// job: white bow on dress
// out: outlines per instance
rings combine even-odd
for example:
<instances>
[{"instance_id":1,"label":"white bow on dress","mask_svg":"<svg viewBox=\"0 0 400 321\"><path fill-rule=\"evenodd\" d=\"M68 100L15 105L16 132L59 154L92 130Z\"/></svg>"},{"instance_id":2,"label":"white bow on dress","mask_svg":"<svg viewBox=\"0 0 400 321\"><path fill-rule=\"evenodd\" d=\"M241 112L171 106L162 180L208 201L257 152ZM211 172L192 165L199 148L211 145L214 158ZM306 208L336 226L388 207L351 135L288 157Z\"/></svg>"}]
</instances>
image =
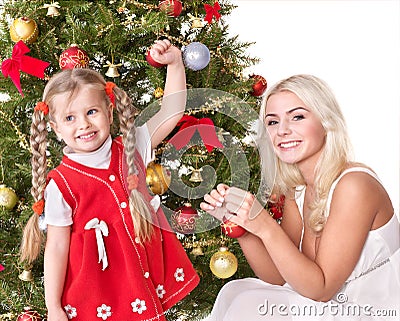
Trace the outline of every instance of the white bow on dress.
<instances>
[{"instance_id":1,"label":"white bow on dress","mask_svg":"<svg viewBox=\"0 0 400 321\"><path fill-rule=\"evenodd\" d=\"M86 224L84 228L86 230L95 229L96 239L97 240L98 254L99 259L98 263L102 262L103 266L102 270L104 271L108 265L108 261L104 242L103 238L103 234L104 236L108 236L109 232L107 224L103 221L99 221L99 219L98 218L94 218L89 221Z\"/></svg>"}]
</instances>

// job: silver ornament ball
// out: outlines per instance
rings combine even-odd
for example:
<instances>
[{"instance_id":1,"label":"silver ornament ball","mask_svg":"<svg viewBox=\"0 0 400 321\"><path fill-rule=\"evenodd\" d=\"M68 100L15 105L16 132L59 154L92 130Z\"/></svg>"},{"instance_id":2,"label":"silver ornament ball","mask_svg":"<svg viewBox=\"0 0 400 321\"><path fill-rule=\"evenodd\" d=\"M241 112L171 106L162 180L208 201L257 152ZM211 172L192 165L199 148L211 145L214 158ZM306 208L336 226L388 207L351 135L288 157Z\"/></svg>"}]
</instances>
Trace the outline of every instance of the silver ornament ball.
<instances>
[{"instance_id":1,"label":"silver ornament ball","mask_svg":"<svg viewBox=\"0 0 400 321\"><path fill-rule=\"evenodd\" d=\"M186 46L183 52L183 59L186 67L192 70L196 71L204 69L208 64L210 60L210 53L208 48L203 44L199 42L193 42Z\"/></svg>"}]
</instances>

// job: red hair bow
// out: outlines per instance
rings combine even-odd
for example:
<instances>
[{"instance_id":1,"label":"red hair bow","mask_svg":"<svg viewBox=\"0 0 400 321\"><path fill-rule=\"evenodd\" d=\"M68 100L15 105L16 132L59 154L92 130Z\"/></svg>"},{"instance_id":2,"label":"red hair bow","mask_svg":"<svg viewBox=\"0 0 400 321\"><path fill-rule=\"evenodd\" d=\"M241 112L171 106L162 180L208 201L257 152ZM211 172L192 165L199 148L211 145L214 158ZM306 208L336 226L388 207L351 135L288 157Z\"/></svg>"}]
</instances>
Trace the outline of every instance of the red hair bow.
<instances>
[{"instance_id":1,"label":"red hair bow","mask_svg":"<svg viewBox=\"0 0 400 321\"><path fill-rule=\"evenodd\" d=\"M114 87L116 87L116 84L112 82L106 82L105 91L110 100L114 107L115 105L115 96L113 90Z\"/></svg>"},{"instance_id":2,"label":"red hair bow","mask_svg":"<svg viewBox=\"0 0 400 321\"><path fill-rule=\"evenodd\" d=\"M37 215L41 215L43 213L45 202L42 198L41 200L40 200L36 202L32 205L32 208L35 214L36 213Z\"/></svg>"},{"instance_id":3,"label":"red hair bow","mask_svg":"<svg viewBox=\"0 0 400 321\"><path fill-rule=\"evenodd\" d=\"M132 175L128 175L127 179L128 187L129 190L132 190L137 188L139 180L138 176L135 174L130 174Z\"/></svg>"},{"instance_id":4,"label":"red hair bow","mask_svg":"<svg viewBox=\"0 0 400 321\"><path fill-rule=\"evenodd\" d=\"M47 115L49 111L49 109L48 105L44 102L38 102L35 107L34 110L37 111L42 111L44 115Z\"/></svg>"}]
</instances>

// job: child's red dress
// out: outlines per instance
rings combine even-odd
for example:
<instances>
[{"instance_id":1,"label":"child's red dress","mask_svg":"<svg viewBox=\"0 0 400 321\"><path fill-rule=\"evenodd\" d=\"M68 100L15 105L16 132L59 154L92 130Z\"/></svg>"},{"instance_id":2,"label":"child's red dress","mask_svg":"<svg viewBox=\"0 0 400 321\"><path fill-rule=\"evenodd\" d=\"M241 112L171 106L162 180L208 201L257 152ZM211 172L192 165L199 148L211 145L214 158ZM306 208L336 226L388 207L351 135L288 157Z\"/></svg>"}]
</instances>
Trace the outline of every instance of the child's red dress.
<instances>
[{"instance_id":1,"label":"child's red dress","mask_svg":"<svg viewBox=\"0 0 400 321\"><path fill-rule=\"evenodd\" d=\"M111 162L108 169L99 169L88 167L73 161L65 156L60 165L49 173L48 179L53 179L73 212L73 219L68 266L62 300L62 304L68 315L69 319L85 321L106 320L124 321L145 320L165 320L164 312L184 297L198 285L199 278L194 269L175 233L158 227L168 224L160 207L154 217L159 221L154 228L154 233L151 240L142 245L135 236L129 206L128 194L123 166L124 157L123 146L120 139L115 139L112 144ZM147 201L152 200L145 183L145 168L140 155L136 151L136 165L138 170L139 182L138 190L144 195Z\"/></svg>"}]
</instances>

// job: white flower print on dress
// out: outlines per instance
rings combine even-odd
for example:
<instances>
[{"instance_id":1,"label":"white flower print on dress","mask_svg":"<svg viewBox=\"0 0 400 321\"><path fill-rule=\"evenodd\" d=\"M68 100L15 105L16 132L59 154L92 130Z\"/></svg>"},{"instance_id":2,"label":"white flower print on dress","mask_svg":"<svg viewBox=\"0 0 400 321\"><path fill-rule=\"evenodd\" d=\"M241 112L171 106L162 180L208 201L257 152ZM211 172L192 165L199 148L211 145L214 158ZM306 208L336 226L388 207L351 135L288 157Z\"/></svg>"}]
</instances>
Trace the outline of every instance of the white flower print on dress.
<instances>
[{"instance_id":1,"label":"white flower print on dress","mask_svg":"<svg viewBox=\"0 0 400 321\"><path fill-rule=\"evenodd\" d=\"M64 309L66 311L68 318L69 319L73 319L71 318L77 317L77 312L75 307L73 307L69 304L65 306Z\"/></svg>"},{"instance_id":2,"label":"white flower print on dress","mask_svg":"<svg viewBox=\"0 0 400 321\"><path fill-rule=\"evenodd\" d=\"M147 308L144 300L140 300L138 297L134 302L131 302L132 310L134 312L138 312L136 313L142 314L143 311L147 310Z\"/></svg>"},{"instance_id":3,"label":"white flower print on dress","mask_svg":"<svg viewBox=\"0 0 400 321\"><path fill-rule=\"evenodd\" d=\"M174 276L177 282L181 281L182 282L184 281L184 277L185 275L183 271L183 268L177 268L174 274Z\"/></svg>"},{"instance_id":4,"label":"white flower print on dress","mask_svg":"<svg viewBox=\"0 0 400 321\"><path fill-rule=\"evenodd\" d=\"M157 296L162 299L164 295L167 292L164 290L164 286L160 284L159 284L156 289Z\"/></svg>"},{"instance_id":5,"label":"white flower print on dress","mask_svg":"<svg viewBox=\"0 0 400 321\"><path fill-rule=\"evenodd\" d=\"M103 304L99 307L97 307L97 317L102 319L105 320L109 317L110 317L112 313L111 312L111 307L106 305L107 304Z\"/></svg>"}]
</instances>

